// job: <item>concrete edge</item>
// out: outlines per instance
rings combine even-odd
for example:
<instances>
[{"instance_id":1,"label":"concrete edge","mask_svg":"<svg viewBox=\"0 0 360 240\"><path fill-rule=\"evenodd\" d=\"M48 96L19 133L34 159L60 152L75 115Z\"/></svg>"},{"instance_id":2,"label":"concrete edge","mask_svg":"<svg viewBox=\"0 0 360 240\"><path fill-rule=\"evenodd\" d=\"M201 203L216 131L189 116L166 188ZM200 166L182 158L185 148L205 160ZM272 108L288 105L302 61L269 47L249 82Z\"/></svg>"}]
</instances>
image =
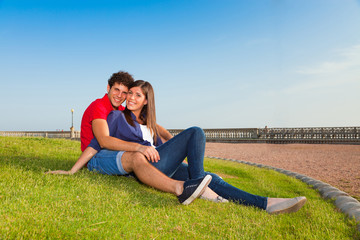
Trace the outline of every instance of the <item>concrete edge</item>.
<instances>
[{"instance_id":1,"label":"concrete edge","mask_svg":"<svg viewBox=\"0 0 360 240\"><path fill-rule=\"evenodd\" d=\"M335 200L334 203L337 209L344 213L345 215L351 219L355 219L358 224L358 231L360 231L360 202L356 199L350 196L346 193L326 183L319 180L314 179L305 175L294 172L287 170L266 165L249 162L239 160L224 158L215 157L209 156L204 156L208 158L230 161L241 163L261 168L264 168L276 171L284 174L288 176L296 178L305 183L311 186L320 193L321 196L326 199L330 199Z\"/></svg>"}]
</instances>

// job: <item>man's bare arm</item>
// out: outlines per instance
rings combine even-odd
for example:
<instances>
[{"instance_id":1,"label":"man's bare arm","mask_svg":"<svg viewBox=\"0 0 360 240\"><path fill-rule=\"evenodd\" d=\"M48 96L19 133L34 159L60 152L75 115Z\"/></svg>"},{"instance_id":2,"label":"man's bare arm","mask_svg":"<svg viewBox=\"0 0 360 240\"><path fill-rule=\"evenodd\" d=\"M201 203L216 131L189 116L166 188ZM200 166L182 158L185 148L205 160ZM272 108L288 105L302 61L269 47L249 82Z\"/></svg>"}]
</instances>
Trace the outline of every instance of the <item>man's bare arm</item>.
<instances>
[{"instance_id":1,"label":"man's bare arm","mask_svg":"<svg viewBox=\"0 0 360 240\"><path fill-rule=\"evenodd\" d=\"M45 173L48 174L61 174L68 175L73 174L77 172L86 165L87 162L91 160L91 159L97 152L96 150L91 147L87 147L81 155L78 160L74 165L69 171L61 170L49 171Z\"/></svg>"},{"instance_id":2,"label":"man's bare arm","mask_svg":"<svg viewBox=\"0 0 360 240\"><path fill-rule=\"evenodd\" d=\"M100 147L116 151L140 152L146 156L149 161L157 162L161 158L155 148L149 146L145 146L137 143L124 141L114 137L110 136L107 121L103 119L94 119L92 122L92 128L94 135L99 143Z\"/></svg>"}]
</instances>

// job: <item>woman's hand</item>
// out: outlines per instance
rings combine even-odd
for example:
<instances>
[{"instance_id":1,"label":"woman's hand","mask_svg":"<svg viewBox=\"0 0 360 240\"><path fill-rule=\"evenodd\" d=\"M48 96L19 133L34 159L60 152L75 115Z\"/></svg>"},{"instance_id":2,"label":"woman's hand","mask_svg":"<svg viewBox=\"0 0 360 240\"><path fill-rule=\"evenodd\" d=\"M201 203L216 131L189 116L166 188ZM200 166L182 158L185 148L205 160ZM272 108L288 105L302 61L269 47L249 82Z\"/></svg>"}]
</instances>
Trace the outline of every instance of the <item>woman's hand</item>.
<instances>
[{"instance_id":1,"label":"woman's hand","mask_svg":"<svg viewBox=\"0 0 360 240\"><path fill-rule=\"evenodd\" d=\"M71 171L60 170L57 170L53 171L49 171L44 173L47 174L56 174L67 175L71 175L72 174Z\"/></svg>"},{"instance_id":2,"label":"woman's hand","mask_svg":"<svg viewBox=\"0 0 360 240\"><path fill-rule=\"evenodd\" d=\"M139 152L141 152L148 160L149 161L154 162L158 162L160 159L159 153L158 152L154 147L150 146L148 146L140 145Z\"/></svg>"}]
</instances>

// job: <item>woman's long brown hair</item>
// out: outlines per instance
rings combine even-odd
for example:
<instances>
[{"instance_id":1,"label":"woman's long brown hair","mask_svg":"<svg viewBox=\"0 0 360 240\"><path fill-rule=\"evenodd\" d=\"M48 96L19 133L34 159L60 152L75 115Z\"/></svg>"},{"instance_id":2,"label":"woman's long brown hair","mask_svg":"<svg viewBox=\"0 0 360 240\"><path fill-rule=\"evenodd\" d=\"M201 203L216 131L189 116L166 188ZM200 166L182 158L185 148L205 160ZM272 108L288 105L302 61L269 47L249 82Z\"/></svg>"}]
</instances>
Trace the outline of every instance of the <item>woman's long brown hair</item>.
<instances>
[{"instance_id":1,"label":"woman's long brown hair","mask_svg":"<svg viewBox=\"0 0 360 240\"><path fill-rule=\"evenodd\" d=\"M143 123L144 124L148 127L153 135L154 143L155 145L157 142L157 137L159 136L157 128L156 119L155 101L154 92L152 85L148 82L143 80L138 80L134 82L129 86L129 90L134 87L140 87L147 100L147 104L143 107L140 114L140 118ZM125 108L124 113L125 117L127 121L131 126L135 126L134 121L131 116L131 111L127 108Z\"/></svg>"}]
</instances>

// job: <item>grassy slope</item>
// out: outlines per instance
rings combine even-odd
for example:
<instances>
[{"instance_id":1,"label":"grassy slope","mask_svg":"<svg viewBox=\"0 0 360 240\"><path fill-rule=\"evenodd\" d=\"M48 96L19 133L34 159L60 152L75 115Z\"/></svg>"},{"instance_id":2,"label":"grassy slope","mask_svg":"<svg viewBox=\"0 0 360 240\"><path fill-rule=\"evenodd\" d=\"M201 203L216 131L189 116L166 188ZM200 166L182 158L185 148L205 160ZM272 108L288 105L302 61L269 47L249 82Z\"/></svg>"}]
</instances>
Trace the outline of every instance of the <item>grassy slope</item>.
<instances>
[{"instance_id":1,"label":"grassy slope","mask_svg":"<svg viewBox=\"0 0 360 240\"><path fill-rule=\"evenodd\" d=\"M355 239L360 238L354 221L349 220L335 209L332 203L321 198L318 193L300 181L272 171L225 161L206 159L205 169L219 174L230 183L252 193L265 196L282 197L307 196L309 202L298 213L278 216L270 216L265 211L232 203L220 204L199 200L188 206L178 204L177 199L170 194L160 192L140 184L132 178L100 175L84 170L72 176L47 175L43 173L49 169L70 169L80 153L78 142L61 139L23 138L0 137L0 239L15 238L37 238L72 239L76 238L89 239L95 238L108 239L132 238L187 239L201 238L208 239L259 239Z\"/></svg>"}]
</instances>

